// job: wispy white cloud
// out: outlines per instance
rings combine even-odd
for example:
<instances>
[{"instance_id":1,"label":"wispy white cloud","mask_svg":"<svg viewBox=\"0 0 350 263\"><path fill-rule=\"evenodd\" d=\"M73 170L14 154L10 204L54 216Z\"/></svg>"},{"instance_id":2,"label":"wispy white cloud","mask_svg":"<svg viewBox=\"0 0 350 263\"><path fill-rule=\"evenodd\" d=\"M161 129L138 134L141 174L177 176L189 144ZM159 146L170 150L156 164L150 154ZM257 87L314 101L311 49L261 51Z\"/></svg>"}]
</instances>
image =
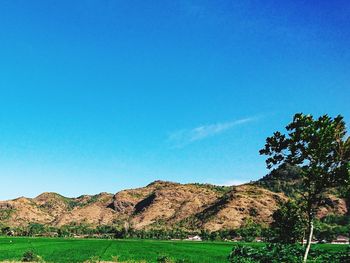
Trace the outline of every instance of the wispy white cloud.
<instances>
[{"instance_id":1,"label":"wispy white cloud","mask_svg":"<svg viewBox=\"0 0 350 263\"><path fill-rule=\"evenodd\" d=\"M168 137L168 141L172 144L173 147L180 148L192 143L198 141L214 136L221 134L237 126L254 121L257 118L246 118L228 122L217 123L215 124L204 125L190 129L186 129L180 130L170 133Z\"/></svg>"}]
</instances>

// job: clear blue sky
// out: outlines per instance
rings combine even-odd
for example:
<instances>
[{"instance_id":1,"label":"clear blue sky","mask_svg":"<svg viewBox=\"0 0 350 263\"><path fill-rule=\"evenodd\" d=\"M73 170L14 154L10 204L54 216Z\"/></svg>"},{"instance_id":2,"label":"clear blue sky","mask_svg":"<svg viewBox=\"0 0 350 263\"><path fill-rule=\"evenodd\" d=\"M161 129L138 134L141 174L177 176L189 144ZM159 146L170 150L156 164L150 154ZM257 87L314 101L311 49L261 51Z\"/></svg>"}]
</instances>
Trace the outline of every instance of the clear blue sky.
<instances>
[{"instance_id":1,"label":"clear blue sky","mask_svg":"<svg viewBox=\"0 0 350 263\"><path fill-rule=\"evenodd\" d=\"M350 118L350 1L131 1L93 0L79 1L31 1L3 0L0 11L0 200L24 195L31 197L45 191L54 191L69 196L76 196L84 193L115 192L121 189L142 186L158 179L182 182L206 182L220 184L236 183L257 179L266 174L264 159L257 154L266 139L273 131L283 129L296 111L318 115L326 113L331 115L342 114L349 124Z\"/></svg>"}]
</instances>

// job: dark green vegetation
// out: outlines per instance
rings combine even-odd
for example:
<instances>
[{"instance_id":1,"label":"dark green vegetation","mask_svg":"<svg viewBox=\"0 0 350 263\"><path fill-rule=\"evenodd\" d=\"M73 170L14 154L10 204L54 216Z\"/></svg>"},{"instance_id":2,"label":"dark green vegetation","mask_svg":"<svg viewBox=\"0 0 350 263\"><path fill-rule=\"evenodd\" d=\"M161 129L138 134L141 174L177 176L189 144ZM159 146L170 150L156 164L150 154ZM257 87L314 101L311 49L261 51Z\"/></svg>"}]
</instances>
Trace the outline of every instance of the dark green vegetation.
<instances>
[{"instance_id":1,"label":"dark green vegetation","mask_svg":"<svg viewBox=\"0 0 350 263\"><path fill-rule=\"evenodd\" d=\"M293 200L298 200L298 193L302 192L300 169L294 166L286 165L285 167L274 170L270 173L255 183L256 184L275 192L282 192L284 193ZM350 230L350 214L340 215L330 213L323 217L314 220L315 229L314 230L314 238L319 241L323 241L330 242L335 239L335 237L340 235L345 236L349 236ZM300 220L297 220L296 215L300 216L300 206L298 209L289 207L289 212L285 205L281 205L281 210L275 214L276 218L274 221L279 225L285 225L285 228L279 228L285 233L289 233L289 231L294 231L301 228L300 224ZM329 193L336 197L345 199L349 205L350 203L350 193L341 187L329 189ZM333 205L331 198L326 197L323 202L323 205L332 207ZM296 236L285 236L284 238L288 239L292 239ZM285 216L288 220L282 220ZM297 228L293 228L293 223L294 225ZM272 227L276 227L273 224Z\"/></svg>"},{"instance_id":2,"label":"dark green vegetation","mask_svg":"<svg viewBox=\"0 0 350 263\"><path fill-rule=\"evenodd\" d=\"M271 225L271 241L286 244L293 244L298 242L302 242L304 235L304 231L306 223L305 217L304 217L300 208L296 203L292 201L288 201L280 206L278 210L273 213L273 221Z\"/></svg>"},{"instance_id":3,"label":"dark green vegetation","mask_svg":"<svg viewBox=\"0 0 350 263\"><path fill-rule=\"evenodd\" d=\"M104 240L82 239L39 238L34 238L2 237L0 240L0 260L21 260L26 251L32 251L35 255L39 255L44 260L50 262L82 262L90 259L113 260L126 261L131 260L151 262L155 262L163 256L165 256L179 262L228 262L228 257L233 246L237 246L240 243L218 242L195 242L173 241L137 240ZM322 250L325 254L339 251L346 251L347 246L343 245L315 245L315 248ZM262 243L241 243L248 247L258 248L265 245Z\"/></svg>"},{"instance_id":4,"label":"dark green vegetation","mask_svg":"<svg viewBox=\"0 0 350 263\"><path fill-rule=\"evenodd\" d=\"M197 235L201 236L202 240L209 241L214 241L231 240L238 237L241 237L243 241L249 242L253 241L256 237L260 237L266 230L268 228L255 223L251 220L246 220L246 223L241 228L237 229L222 230L209 232L205 230L199 231L188 231L181 229L155 229L145 230L125 229L107 225L103 225L93 228L88 225L80 224L74 224L68 225L58 228L52 227L48 227L42 224L35 223L31 223L26 227L9 227L0 224L0 235L6 236L48 237L62 237L66 238L73 237L96 238L105 239L156 239L160 240L181 239L185 239L192 235Z\"/></svg>"},{"instance_id":5,"label":"dark green vegetation","mask_svg":"<svg viewBox=\"0 0 350 263\"><path fill-rule=\"evenodd\" d=\"M282 262L291 263L298 263L302 262L304 251L304 247L298 244L293 245L289 244L289 245L277 243L275 244L268 244L260 246L255 247L244 245L238 244L234 246L231 253L229 257L230 262L235 263L278 263ZM330 247L322 246L319 245L314 247L309 256L308 262L317 262L321 263L325 262L340 263L345 263L350 262L350 246L344 246L343 249L338 249L341 247L334 247L331 250Z\"/></svg>"},{"instance_id":6,"label":"dark green vegetation","mask_svg":"<svg viewBox=\"0 0 350 263\"><path fill-rule=\"evenodd\" d=\"M267 138L265 146L259 153L267 156L266 163L268 169L275 168L282 168L288 165L296 166L300 172L299 183L301 190L298 194L298 201L304 212L307 221L306 226L307 242L303 261L306 263L313 235L314 227L314 222L320 207L325 200L325 194L333 188L349 185L350 175L350 139L347 135L346 126L342 116L337 116L334 118L324 115L316 119L311 115L306 115L299 113L294 116L292 122L286 126L286 134L279 132L274 132L273 136Z\"/></svg>"}]
</instances>

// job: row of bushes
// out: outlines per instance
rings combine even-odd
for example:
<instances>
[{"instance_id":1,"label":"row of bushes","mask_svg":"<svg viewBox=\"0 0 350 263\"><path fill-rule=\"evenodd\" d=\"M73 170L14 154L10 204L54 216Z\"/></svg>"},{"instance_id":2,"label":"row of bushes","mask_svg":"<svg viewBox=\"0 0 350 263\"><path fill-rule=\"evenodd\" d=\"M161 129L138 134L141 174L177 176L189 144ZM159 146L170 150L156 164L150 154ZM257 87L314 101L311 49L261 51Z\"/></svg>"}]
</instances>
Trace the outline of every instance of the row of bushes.
<instances>
[{"instance_id":1,"label":"row of bushes","mask_svg":"<svg viewBox=\"0 0 350 263\"><path fill-rule=\"evenodd\" d=\"M231 240L238 237L241 237L243 241L250 242L254 240L257 237L263 236L268 233L267 228L249 221L250 222L240 229L230 230L223 230L212 232L201 230L203 231L192 231L181 229L153 229L145 230L127 229L120 227L105 225L94 228L88 225L82 224L75 224L63 226L59 228L51 227L36 223L32 223L25 227L17 227L13 228L4 226L0 227L0 234L4 235L23 236L41 236L64 237L82 236L86 237L113 238L129 238L152 239L158 239L162 240L173 239L185 239L189 236L193 235L197 235L201 236L202 240L220 241L221 240Z\"/></svg>"},{"instance_id":2,"label":"row of bushes","mask_svg":"<svg viewBox=\"0 0 350 263\"><path fill-rule=\"evenodd\" d=\"M233 263L278 263L283 262L294 263L298 263L302 262L302 259L305 248L300 245L272 244L271 243L266 245L257 247L253 247L239 244L235 245L229 257L229 261ZM350 245L346 251L329 251L325 252L324 250L316 248L310 251L309 258L309 262L321 262L344 263L350 263Z\"/></svg>"},{"instance_id":3,"label":"row of bushes","mask_svg":"<svg viewBox=\"0 0 350 263\"><path fill-rule=\"evenodd\" d=\"M226 240L231 240L241 236L242 241L249 242L254 241L256 237L262 237L263 240L267 241L271 241L275 234L272 229L265 226L248 221L244 226L238 229L224 230L211 232L207 231L189 231L182 229L156 229L144 230L126 229L121 227L105 225L99 226L95 228L85 224L74 224L63 226L59 228L51 227L36 223L32 223L25 227L14 227L0 226L0 235L31 236L54 236L61 237L84 236L90 237L97 236L101 238L129 238L152 239L184 239L191 235L197 235L201 236L202 240L209 240L213 241ZM333 240L338 235L348 236L350 231L350 223L344 226L335 224L326 220L322 221L316 222L315 227L315 238L320 241L324 240L329 241Z\"/></svg>"}]
</instances>

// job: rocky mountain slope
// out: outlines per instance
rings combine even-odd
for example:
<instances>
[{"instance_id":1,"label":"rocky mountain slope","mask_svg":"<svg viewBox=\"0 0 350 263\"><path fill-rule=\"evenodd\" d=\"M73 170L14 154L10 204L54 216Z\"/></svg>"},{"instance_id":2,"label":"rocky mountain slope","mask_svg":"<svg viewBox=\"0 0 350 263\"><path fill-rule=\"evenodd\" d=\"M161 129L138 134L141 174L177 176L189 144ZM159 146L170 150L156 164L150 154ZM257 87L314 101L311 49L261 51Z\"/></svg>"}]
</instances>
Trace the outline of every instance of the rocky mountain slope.
<instances>
[{"instance_id":1,"label":"rocky mountain slope","mask_svg":"<svg viewBox=\"0 0 350 263\"><path fill-rule=\"evenodd\" d=\"M286 194L273 192L258 184L248 184L237 186L227 187L204 184L183 184L160 181L155 181L145 187L121 191L115 194L102 193L97 195L86 195L75 198L68 198L55 193L44 193L34 198L19 198L7 201L0 201L0 223L10 226L24 226L30 223L38 223L58 227L71 224L87 224L91 226L106 225L128 225L136 229L149 229L181 227L187 229L205 229L211 231L226 229L237 228L244 224L246 219L251 219L257 223L271 223L271 215L277 208L279 203L287 200ZM345 201L334 197L329 206L322 209L324 215L330 212L343 214L347 212Z\"/></svg>"}]
</instances>

